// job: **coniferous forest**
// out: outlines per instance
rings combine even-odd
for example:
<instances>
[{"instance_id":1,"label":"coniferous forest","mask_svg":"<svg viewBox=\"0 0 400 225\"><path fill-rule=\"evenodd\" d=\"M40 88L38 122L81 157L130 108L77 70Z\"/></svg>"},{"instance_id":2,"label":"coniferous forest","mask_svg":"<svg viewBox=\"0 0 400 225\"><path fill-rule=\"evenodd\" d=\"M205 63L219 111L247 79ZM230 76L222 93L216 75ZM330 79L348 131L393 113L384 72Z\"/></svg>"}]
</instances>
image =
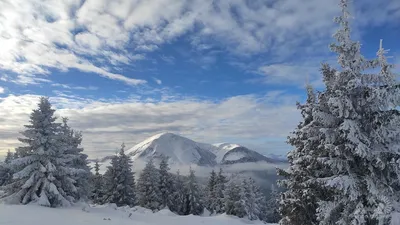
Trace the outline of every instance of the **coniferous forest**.
<instances>
[{"instance_id":1,"label":"coniferous forest","mask_svg":"<svg viewBox=\"0 0 400 225\"><path fill-rule=\"evenodd\" d=\"M287 156L289 168L276 170L280 178L277 185L273 185L269 194L265 195L254 178L240 178L230 176L221 169L212 171L204 184L198 180L194 168L184 175L177 171L171 171L167 156L157 163L149 159L141 172L135 173L132 168L134 163L122 144L104 173L100 172L101 161L96 161L92 169L81 143L83 135L69 126L67 118L57 118L48 97L41 97L37 106L30 114L29 123L24 126L19 139L21 146L7 153L4 162L0 164L0 201L7 204L35 204L47 207L68 207L79 202L88 202L94 204L114 204L118 207L126 206L131 207L139 206L154 211L168 209L178 215L212 215L223 214L284 225L381 225L400 224L393 216L400 211L400 114L398 109L400 101L400 88L382 41L374 58L368 59L362 55L360 42L353 40L350 23L351 17L348 0L340 0L341 14L333 20L340 26L333 36L334 40L329 49L337 55L337 66L322 62L320 71L324 86L321 90L308 84L306 90L307 98L304 103L297 103L297 107L302 116L302 120L286 140L293 147Z\"/></svg>"}]
</instances>

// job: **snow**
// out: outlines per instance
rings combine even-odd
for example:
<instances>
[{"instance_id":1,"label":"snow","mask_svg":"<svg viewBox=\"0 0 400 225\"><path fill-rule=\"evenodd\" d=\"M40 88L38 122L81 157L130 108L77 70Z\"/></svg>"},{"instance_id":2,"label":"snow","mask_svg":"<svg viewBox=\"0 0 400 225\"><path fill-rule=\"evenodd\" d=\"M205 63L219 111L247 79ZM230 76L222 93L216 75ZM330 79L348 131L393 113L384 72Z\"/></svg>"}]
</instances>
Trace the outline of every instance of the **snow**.
<instances>
[{"instance_id":1,"label":"snow","mask_svg":"<svg viewBox=\"0 0 400 225\"><path fill-rule=\"evenodd\" d=\"M211 150L216 147L208 144L202 144L181 136L175 134L169 133L162 133L151 137L140 143L136 145L132 148L127 151L127 155L133 156L132 157L133 162L138 159L147 159L156 156L160 157L162 155L169 157L169 164L173 165L177 164L183 165L198 164L207 164L211 165L215 164L214 156L211 152Z\"/></svg>"},{"instance_id":2,"label":"snow","mask_svg":"<svg viewBox=\"0 0 400 225\"><path fill-rule=\"evenodd\" d=\"M130 208L124 207L117 208L114 204L98 206L76 206L68 208L50 208L33 205L8 205L0 204L0 224L15 225L29 225L34 224L51 225L55 224L60 225L68 225L72 224L77 225L101 225L105 224L110 225L161 225L185 225L189 224L194 225L240 225L249 224L260 225L265 223L258 221L250 221L246 219L240 219L233 216L229 216L224 214L210 217L206 216L195 216L191 215L185 216L179 216L174 214L167 209L154 213L147 209L139 207Z\"/></svg>"},{"instance_id":3,"label":"snow","mask_svg":"<svg viewBox=\"0 0 400 225\"><path fill-rule=\"evenodd\" d=\"M216 155L216 160L219 164L221 162L226 154L227 153L233 149L239 147L243 147L237 144L227 143L218 143L213 145L217 148L212 152Z\"/></svg>"}]
</instances>

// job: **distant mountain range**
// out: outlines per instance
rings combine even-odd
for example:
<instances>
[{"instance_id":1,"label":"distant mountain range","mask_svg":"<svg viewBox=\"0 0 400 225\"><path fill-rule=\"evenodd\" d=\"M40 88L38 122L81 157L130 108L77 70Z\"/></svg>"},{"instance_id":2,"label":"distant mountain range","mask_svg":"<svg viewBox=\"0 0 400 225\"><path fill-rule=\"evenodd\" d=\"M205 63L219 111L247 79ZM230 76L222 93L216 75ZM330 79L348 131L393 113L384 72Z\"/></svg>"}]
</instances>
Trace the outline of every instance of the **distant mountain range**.
<instances>
[{"instance_id":1,"label":"distant mountain range","mask_svg":"<svg viewBox=\"0 0 400 225\"><path fill-rule=\"evenodd\" d=\"M194 165L210 167L221 165L230 165L240 163L253 163L257 162L278 163L286 162L279 157L268 157L240 145L227 143L211 144L200 143L173 133L162 133L153 136L143 141L126 151L126 154L132 157L133 162L138 161L147 161L151 158L156 162L160 160L162 156L167 156L169 159L169 164L177 166L186 165ZM101 160L103 162L109 161L110 157L106 157Z\"/></svg>"}]
</instances>

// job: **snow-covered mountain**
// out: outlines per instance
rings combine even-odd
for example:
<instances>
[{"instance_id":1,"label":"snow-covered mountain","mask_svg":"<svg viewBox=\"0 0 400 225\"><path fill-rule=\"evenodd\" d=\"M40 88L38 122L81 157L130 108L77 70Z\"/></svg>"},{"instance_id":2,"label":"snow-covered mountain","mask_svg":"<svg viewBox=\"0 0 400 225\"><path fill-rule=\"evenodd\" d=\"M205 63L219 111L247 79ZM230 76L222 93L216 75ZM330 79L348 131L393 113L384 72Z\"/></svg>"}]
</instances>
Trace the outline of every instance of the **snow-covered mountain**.
<instances>
[{"instance_id":1,"label":"snow-covered mountain","mask_svg":"<svg viewBox=\"0 0 400 225\"><path fill-rule=\"evenodd\" d=\"M169 163L175 165L189 165L194 164L202 166L212 166L216 165L216 156L213 152L215 151L216 147L212 145L208 144L199 143L184 137L171 133L162 133L151 137L136 145L127 151L127 154L131 156L133 161L140 160L144 160L146 161L151 158L155 160L159 159L162 156L167 156L169 159Z\"/></svg>"},{"instance_id":2,"label":"snow-covered mountain","mask_svg":"<svg viewBox=\"0 0 400 225\"><path fill-rule=\"evenodd\" d=\"M194 165L211 167L218 165L223 165L248 162L267 162L276 163L277 161L260 154L243 146L237 144L225 143L213 144L200 143L173 133L162 133L153 136L137 144L133 147L127 150L126 154L131 156L134 162L143 161L147 161L151 158L157 162L163 156L167 156L169 159L169 164L174 166L187 165ZM108 157L103 158L102 162L108 162L112 158Z\"/></svg>"},{"instance_id":3,"label":"snow-covered mountain","mask_svg":"<svg viewBox=\"0 0 400 225\"><path fill-rule=\"evenodd\" d=\"M234 165L241 163L250 163L263 162L277 164L285 163L285 161L265 156L257 152L237 144L225 143L212 144L200 143L173 133L160 133L149 138L137 144L126 151L127 155L131 156L135 166L139 166L138 169L145 164L142 164L152 158L157 165L162 156L167 156L169 159L169 164L175 168L179 168L182 166L195 166L208 167ZM109 164L112 156L108 156L101 159L101 171L104 171ZM90 160L93 165L94 160Z\"/></svg>"}]
</instances>

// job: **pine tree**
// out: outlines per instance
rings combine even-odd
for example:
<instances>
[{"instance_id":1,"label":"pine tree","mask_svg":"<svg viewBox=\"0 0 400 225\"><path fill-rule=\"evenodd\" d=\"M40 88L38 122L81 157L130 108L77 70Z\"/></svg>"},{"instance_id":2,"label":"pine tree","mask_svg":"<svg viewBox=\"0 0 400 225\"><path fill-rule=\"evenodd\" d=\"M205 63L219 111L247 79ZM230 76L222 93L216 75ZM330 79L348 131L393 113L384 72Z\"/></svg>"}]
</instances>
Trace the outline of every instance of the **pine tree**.
<instances>
[{"instance_id":1,"label":"pine tree","mask_svg":"<svg viewBox=\"0 0 400 225\"><path fill-rule=\"evenodd\" d=\"M335 20L341 27L334 36L338 42L331 45L332 51L338 54L338 63L341 68L335 72L326 64L323 73L326 90L319 95L318 102L318 107L315 114L323 123L320 129L321 144L330 154L326 157L319 158L333 175L318 179L323 185L334 189L332 199L321 201L318 211L318 219L321 225L334 223L339 225L346 224L360 225L365 224L389 224L394 210L399 211L395 206L400 199L400 169L399 136L398 87L395 77L390 70L392 66L387 63L385 57L385 51L381 47L378 53L378 60L367 60L360 54L360 44L351 40L350 35L348 4L348 0L341 0L342 15ZM382 68L379 74L369 74L364 71L378 66Z\"/></svg>"},{"instance_id":2,"label":"pine tree","mask_svg":"<svg viewBox=\"0 0 400 225\"><path fill-rule=\"evenodd\" d=\"M30 116L30 125L25 125L26 130L22 132L23 138L18 139L27 146L17 148L18 158L11 161L10 166L14 173L12 183L6 187L7 195L4 201L10 203L19 203L26 204L33 202L45 206L53 207L70 205L76 198L68 193L76 193L77 189L74 178L78 175L86 171L71 167L70 163L74 160L74 156L66 153L64 147L61 142L62 137L60 134L60 124L55 122L56 118L54 115L55 110L51 108L51 104L47 98L42 97L37 109L33 110Z\"/></svg>"},{"instance_id":3,"label":"pine tree","mask_svg":"<svg viewBox=\"0 0 400 225\"><path fill-rule=\"evenodd\" d=\"M297 104L298 109L300 109L304 120L299 124L297 128L288 139L288 143L295 147L293 150L288 153L288 160L290 165L287 170L278 169L278 174L286 179L277 182L286 190L281 195L279 211L282 218L280 222L281 225L302 225L307 224L314 225L318 224L316 214L319 201L325 199L329 192L326 187L321 187L317 181L317 177L329 176L331 172L327 171L323 163L317 160L319 156L327 156L327 152L323 150L320 144L319 129L321 123L313 117L313 112L317 104L317 97L312 87L307 84L307 99L305 104Z\"/></svg>"},{"instance_id":4,"label":"pine tree","mask_svg":"<svg viewBox=\"0 0 400 225\"><path fill-rule=\"evenodd\" d=\"M118 206L127 206L133 207L136 203L136 196L134 174L132 170L132 162L129 156L126 155L124 151L126 145L122 144L120 151L118 155L114 156L111 162L111 166L109 166L105 176L106 182L106 191L104 195L105 202L114 203Z\"/></svg>"},{"instance_id":5,"label":"pine tree","mask_svg":"<svg viewBox=\"0 0 400 225\"><path fill-rule=\"evenodd\" d=\"M61 142L64 147L64 153L71 157L71 155L74 159L68 163L68 166L78 169L80 169L84 172L78 174L74 177L75 183L76 188L77 186L77 192L67 194L73 195L76 199L87 200L90 193L90 188L89 179L91 174L87 159L87 155L83 153L84 149L80 147L82 140L82 136L81 132L77 132L70 128L68 124L68 118L62 118L63 122L61 126L61 138L62 136Z\"/></svg>"},{"instance_id":6,"label":"pine tree","mask_svg":"<svg viewBox=\"0 0 400 225\"><path fill-rule=\"evenodd\" d=\"M204 207L202 198L202 194L199 186L197 182L194 170L190 169L188 180L186 184L187 191L188 196L187 197L188 213L191 214L195 215L199 215L203 213Z\"/></svg>"},{"instance_id":7,"label":"pine tree","mask_svg":"<svg viewBox=\"0 0 400 225\"><path fill-rule=\"evenodd\" d=\"M137 185L138 202L140 206L150 209L154 211L160 209L162 205L161 193L159 189L159 173L155 167L152 159L150 159L141 173L138 180Z\"/></svg>"},{"instance_id":8,"label":"pine tree","mask_svg":"<svg viewBox=\"0 0 400 225\"><path fill-rule=\"evenodd\" d=\"M103 196L101 202L104 203L115 203L117 200L118 193L116 193L118 184L117 181L117 174L119 173L118 162L118 156L116 153L111 159L110 165L108 166L106 171L104 174L104 191Z\"/></svg>"},{"instance_id":9,"label":"pine tree","mask_svg":"<svg viewBox=\"0 0 400 225\"><path fill-rule=\"evenodd\" d=\"M259 219L259 215L261 214L262 202L261 196L259 192L259 189L252 178L249 178L247 182L245 183L243 187L243 191L241 200L244 207L245 213L248 219L251 220L255 220Z\"/></svg>"},{"instance_id":10,"label":"pine tree","mask_svg":"<svg viewBox=\"0 0 400 225\"><path fill-rule=\"evenodd\" d=\"M241 211L241 207L237 207L241 205L240 201L241 194L240 196L241 190L241 188L237 182L232 180L227 187L227 188L224 194L224 198L225 208L226 214L230 215L234 215L239 217L243 217L245 215L242 215Z\"/></svg>"},{"instance_id":11,"label":"pine tree","mask_svg":"<svg viewBox=\"0 0 400 225\"><path fill-rule=\"evenodd\" d=\"M210 175L206 189L206 207L209 212L210 210L210 213L215 213L217 204L216 205L217 195L216 191L217 179L217 175L213 169L210 174Z\"/></svg>"},{"instance_id":12,"label":"pine tree","mask_svg":"<svg viewBox=\"0 0 400 225\"><path fill-rule=\"evenodd\" d=\"M168 163L168 158L164 156L163 156L159 166L159 182L160 180L159 187L161 195L161 204L162 202L161 208L165 208L167 205L169 208L173 205L172 200L173 186L173 182L171 174L169 172L170 169Z\"/></svg>"},{"instance_id":13,"label":"pine tree","mask_svg":"<svg viewBox=\"0 0 400 225\"><path fill-rule=\"evenodd\" d=\"M275 223L279 222L280 218L278 209L279 207L279 202L280 196L279 192L275 186L273 185L271 185L271 190L269 198L267 201L265 206L266 206L265 210L261 210L266 214L261 216L263 217L261 218L259 218L269 223Z\"/></svg>"},{"instance_id":14,"label":"pine tree","mask_svg":"<svg viewBox=\"0 0 400 225\"><path fill-rule=\"evenodd\" d=\"M220 170L217 177L215 189L216 196L215 197L216 201L215 206L216 204L216 213L220 214L225 212L224 196L226 183L227 181L226 177L223 175L223 171L221 168Z\"/></svg>"},{"instance_id":15,"label":"pine tree","mask_svg":"<svg viewBox=\"0 0 400 225\"><path fill-rule=\"evenodd\" d=\"M14 158L13 153L12 154L10 150L8 150L8 151L5 158L4 163L6 164L10 164L13 158Z\"/></svg>"},{"instance_id":16,"label":"pine tree","mask_svg":"<svg viewBox=\"0 0 400 225\"><path fill-rule=\"evenodd\" d=\"M187 190L185 186L184 177L180 175L179 169L173 179L173 190L172 195L171 193L172 199L170 209L171 211L176 213L179 215L185 215L185 212L187 212L186 206L186 202Z\"/></svg>"},{"instance_id":17,"label":"pine tree","mask_svg":"<svg viewBox=\"0 0 400 225\"><path fill-rule=\"evenodd\" d=\"M10 164L13 158L13 153L10 152L10 150L8 150L7 154L4 161L4 164L0 164L0 186L2 186L6 185L10 183L12 179L12 172L10 166Z\"/></svg>"},{"instance_id":18,"label":"pine tree","mask_svg":"<svg viewBox=\"0 0 400 225\"><path fill-rule=\"evenodd\" d=\"M92 179L93 183L92 188L92 193L91 197L92 201L96 204L102 204L103 202L104 196L103 198L104 192L104 179L102 175L100 173L100 165L98 160L96 160L94 168L95 169L95 173Z\"/></svg>"}]
</instances>

